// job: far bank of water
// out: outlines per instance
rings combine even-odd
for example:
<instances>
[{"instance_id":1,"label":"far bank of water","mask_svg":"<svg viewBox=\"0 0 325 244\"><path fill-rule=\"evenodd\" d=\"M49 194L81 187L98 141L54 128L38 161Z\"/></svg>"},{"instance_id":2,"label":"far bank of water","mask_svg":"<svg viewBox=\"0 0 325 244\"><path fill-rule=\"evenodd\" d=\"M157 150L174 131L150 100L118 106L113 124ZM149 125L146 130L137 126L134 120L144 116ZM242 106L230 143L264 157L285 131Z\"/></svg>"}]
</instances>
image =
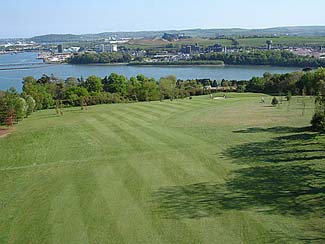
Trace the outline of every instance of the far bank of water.
<instances>
[{"instance_id":1,"label":"far bank of water","mask_svg":"<svg viewBox=\"0 0 325 244\"><path fill-rule=\"evenodd\" d=\"M67 64L51 65L42 65L42 61L37 59L37 53L20 53L18 54L0 55L0 62L1 68L9 67L9 64L23 64L22 69L0 70L0 90L5 90L14 87L19 91L21 91L22 85L22 78L28 76L33 76L37 78L41 77L43 74L50 75L52 74L58 77L65 79L69 77L83 77L85 78L91 75L96 75L102 77L114 72L115 73L121 74L129 78L140 74L157 79L164 76L173 75L180 79L191 79L208 78L214 80L230 79L241 80L247 80L255 76L261 76L266 72L281 74L301 70L300 68L277 67L267 66L186 66L140 66L118 65L71 65ZM28 66L33 63L34 67ZM40 63L40 65L35 65L35 63Z\"/></svg>"}]
</instances>

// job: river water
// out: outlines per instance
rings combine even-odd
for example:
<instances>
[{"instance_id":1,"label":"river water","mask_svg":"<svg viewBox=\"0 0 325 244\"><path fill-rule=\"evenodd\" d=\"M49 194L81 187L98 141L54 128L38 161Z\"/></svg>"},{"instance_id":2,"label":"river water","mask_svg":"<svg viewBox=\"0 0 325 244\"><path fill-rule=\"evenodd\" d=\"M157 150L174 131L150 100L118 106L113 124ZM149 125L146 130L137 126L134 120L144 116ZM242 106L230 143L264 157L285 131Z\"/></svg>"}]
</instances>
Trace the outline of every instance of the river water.
<instances>
[{"instance_id":1,"label":"river water","mask_svg":"<svg viewBox=\"0 0 325 244\"><path fill-rule=\"evenodd\" d=\"M16 54L12 54L0 55L0 90L5 90L14 87L19 91L21 91L22 85L22 78L28 76L33 76L36 78L40 78L43 74L50 75L52 74L58 77L65 79L68 77L83 77L85 78L91 75L96 75L102 77L114 72L125 76L129 78L140 74L157 79L164 76L173 75L180 79L185 79L208 78L215 80L230 79L243 80L247 80L255 76L262 76L265 72L276 73L286 73L300 70L300 68L274 67L268 66L227 66L223 67L215 66L134 66L118 65L114 66L92 65L79 65L57 64L47 65L42 63L42 60L37 60L37 53L20 53Z\"/></svg>"}]
</instances>

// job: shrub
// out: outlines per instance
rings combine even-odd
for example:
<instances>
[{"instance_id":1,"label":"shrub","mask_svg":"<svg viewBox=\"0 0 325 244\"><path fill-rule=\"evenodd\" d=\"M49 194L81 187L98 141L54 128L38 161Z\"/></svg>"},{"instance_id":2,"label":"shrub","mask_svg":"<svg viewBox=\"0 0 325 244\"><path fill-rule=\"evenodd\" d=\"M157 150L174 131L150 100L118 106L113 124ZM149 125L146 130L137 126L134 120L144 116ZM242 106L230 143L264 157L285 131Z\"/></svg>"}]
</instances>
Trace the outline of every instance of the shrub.
<instances>
[{"instance_id":1,"label":"shrub","mask_svg":"<svg viewBox=\"0 0 325 244\"><path fill-rule=\"evenodd\" d=\"M6 92L1 92L0 95L0 124L5 124L9 126L13 125L13 123L16 123L23 119L27 116L28 110L28 104L25 99L19 96L17 92L13 89L11 89Z\"/></svg>"},{"instance_id":2,"label":"shrub","mask_svg":"<svg viewBox=\"0 0 325 244\"><path fill-rule=\"evenodd\" d=\"M238 93L244 93L246 90L246 85L238 85L237 90Z\"/></svg>"},{"instance_id":3,"label":"shrub","mask_svg":"<svg viewBox=\"0 0 325 244\"><path fill-rule=\"evenodd\" d=\"M275 106L279 104L279 100L275 97L274 96L271 103L274 107Z\"/></svg>"},{"instance_id":4,"label":"shrub","mask_svg":"<svg viewBox=\"0 0 325 244\"><path fill-rule=\"evenodd\" d=\"M17 97L15 101L15 110L17 121L20 120L21 120L26 117L28 108L28 105L26 101L24 101L26 100L20 97Z\"/></svg>"},{"instance_id":5,"label":"shrub","mask_svg":"<svg viewBox=\"0 0 325 244\"><path fill-rule=\"evenodd\" d=\"M293 92L289 91L286 97L286 100L289 101L292 99L292 93Z\"/></svg>"},{"instance_id":6,"label":"shrub","mask_svg":"<svg viewBox=\"0 0 325 244\"><path fill-rule=\"evenodd\" d=\"M323 112L316 112L313 117L311 122L312 126L313 129L320 132L324 133L325 131L325 113Z\"/></svg>"},{"instance_id":7,"label":"shrub","mask_svg":"<svg viewBox=\"0 0 325 244\"><path fill-rule=\"evenodd\" d=\"M28 95L25 100L26 100L27 105L28 107L26 113L26 115L27 117L32 114L35 110L36 106L36 101L33 99L34 98Z\"/></svg>"}]
</instances>

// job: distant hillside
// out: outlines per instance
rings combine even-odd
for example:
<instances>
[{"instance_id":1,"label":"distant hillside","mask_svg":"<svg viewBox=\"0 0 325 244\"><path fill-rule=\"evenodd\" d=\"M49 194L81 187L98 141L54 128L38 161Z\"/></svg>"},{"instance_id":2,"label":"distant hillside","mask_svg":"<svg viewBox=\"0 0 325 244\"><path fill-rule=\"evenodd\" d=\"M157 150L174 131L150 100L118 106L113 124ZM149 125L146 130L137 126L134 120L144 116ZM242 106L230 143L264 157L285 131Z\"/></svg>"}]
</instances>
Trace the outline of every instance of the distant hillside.
<instances>
[{"instance_id":1,"label":"distant hillside","mask_svg":"<svg viewBox=\"0 0 325 244\"><path fill-rule=\"evenodd\" d=\"M75 42L82 41L83 39L83 35L62 34L61 34L49 34L47 35L37 36L30 39L32 41L39 43L49 43L66 42Z\"/></svg>"},{"instance_id":2,"label":"distant hillside","mask_svg":"<svg viewBox=\"0 0 325 244\"><path fill-rule=\"evenodd\" d=\"M96 34L84 34L80 35L64 34L52 34L34 37L29 39L29 40L41 43L73 42L84 41L89 41L108 38L110 37L129 38L152 38L161 37L165 33L171 33L182 34L188 35L194 37L207 37L209 38L219 36L252 36L256 35L260 36L281 35L295 36L312 37L316 37L325 36L325 26L307 26L305 27L281 27L262 29L242 29L238 28L220 29L200 29L178 30L154 31L121 32L107 32Z\"/></svg>"}]
</instances>

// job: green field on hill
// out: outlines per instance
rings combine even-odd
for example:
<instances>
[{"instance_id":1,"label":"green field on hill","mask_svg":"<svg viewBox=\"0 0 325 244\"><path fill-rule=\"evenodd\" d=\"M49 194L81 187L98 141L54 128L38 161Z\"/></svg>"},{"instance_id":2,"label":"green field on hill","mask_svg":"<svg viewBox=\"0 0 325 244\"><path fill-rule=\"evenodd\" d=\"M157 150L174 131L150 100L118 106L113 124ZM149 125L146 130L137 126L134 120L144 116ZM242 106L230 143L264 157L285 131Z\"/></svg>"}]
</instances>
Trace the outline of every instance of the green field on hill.
<instances>
[{"instance_id":1,"label":"green field on hill","mask_svg":"<svg viewBox=\"0 0 325 244\"><path fill-rule=\"evenodd\" d=\"M20 123L11 134L0 139L0 243L178 243L231 243L325 243L325 137L310 131L308 127L314 111L312 98L294 97L290 103L284 102L278 107L269 106L272 98L262 94L230 94L227 99L212 100L205 96L172 101L93 106L82 111L78 108L64 109L64 116L57 116L54 110L40 111ZM262 95L267 100L265 104L260 103ZM303 107L303 99L307 105Z\"/></svg>"},{"instance_id":2,"label":"green field on hill","mask_svg":"<svg viewBox=\"0 0 325 244\"><path fill-rule=\"evenodd\" d=\"M271 38L249 38L239 39L238 41L240 46L249 47L257 47L266 46L266 42L269 40L273 40L273 45L293 46L297 47L308 46L312 46L316 47L323 46L325 45L325 37L303 37L295 36L297 37L287 36L279 36L281 37Z\"/></svg>"},{"instance_id":3,"label":"green field on hill","mask_svg":"<svg viewBox=\"0 0 325 244\"><path fill-rule=\"evenodd\" d=\"M183 39L175 41L170 42L160 38L148 39L140 39L134 40L122 45L128 48L135 49L139 48L142 49L153 49L166 48L166 46L172 44L173 48L181 48L182 45L188 45L198 43L202 47L206 48L206 47L214 45L218 43L225 46L232 47L232 42L229 38L227 39L222 38L218 39L213 39L196 37L196 38ZM250 47L254 48L259 47L266 47L266 43L269 39L273 41L273 46L281 45L284 46L293 46L297 47L312 46L316 47L325 46L325 37L310 37L288 36L280 36L278 37L263 37L240 38L236 38L239 47Z\"/></svg>"}]
</instances>

